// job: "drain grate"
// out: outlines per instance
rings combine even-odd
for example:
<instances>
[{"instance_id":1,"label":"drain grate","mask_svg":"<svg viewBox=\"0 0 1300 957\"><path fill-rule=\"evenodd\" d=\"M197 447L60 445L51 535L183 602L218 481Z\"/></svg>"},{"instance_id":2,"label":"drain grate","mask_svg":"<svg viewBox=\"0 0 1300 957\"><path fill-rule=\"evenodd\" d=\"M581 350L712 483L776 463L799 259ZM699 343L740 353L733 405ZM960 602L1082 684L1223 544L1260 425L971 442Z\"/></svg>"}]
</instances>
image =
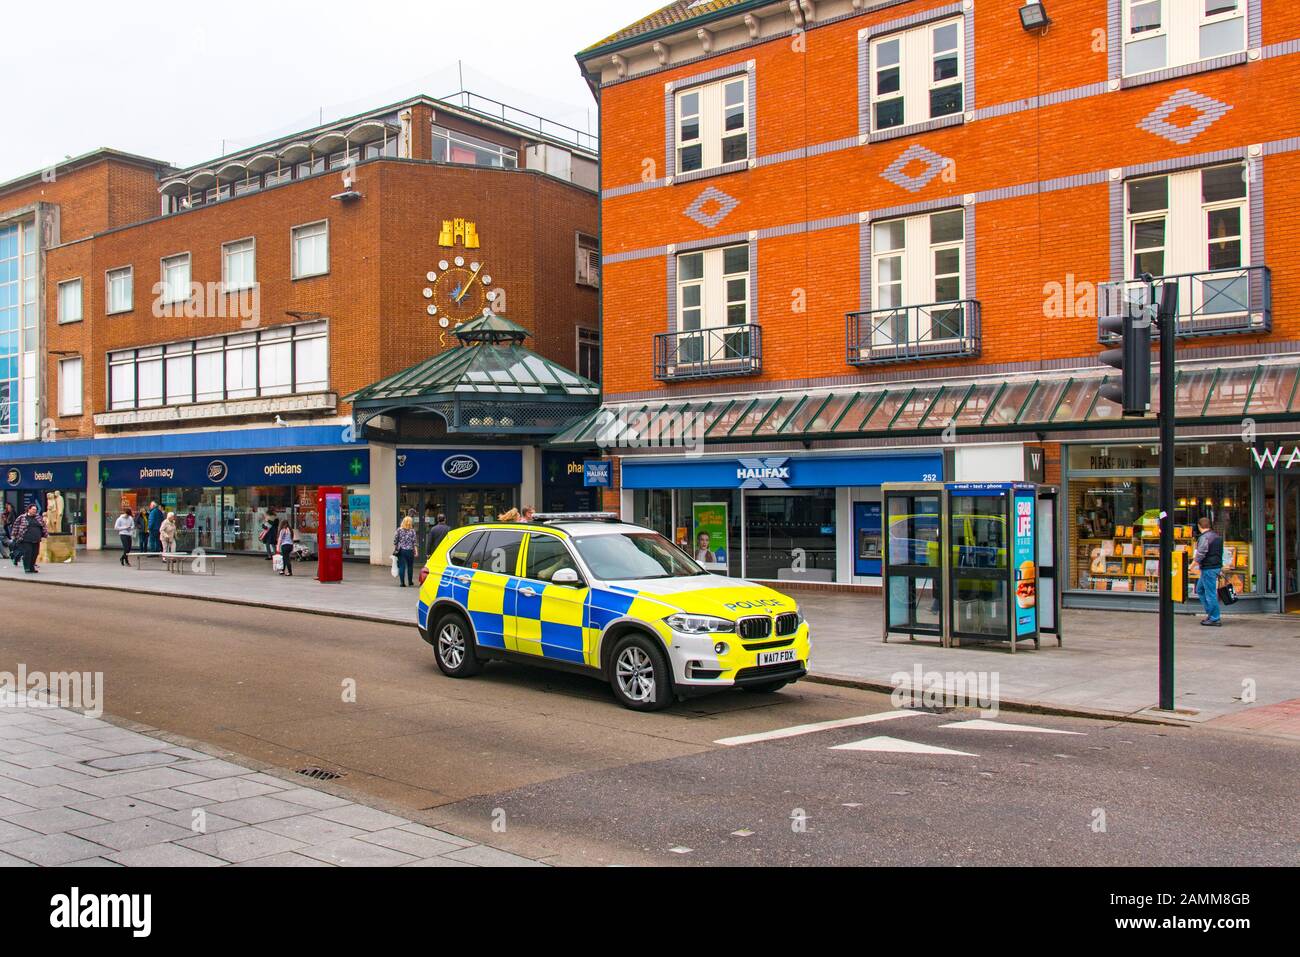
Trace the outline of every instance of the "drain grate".
<instances>
[{"instance_id":1,"label":"drain grate","mask_svg":"<svg viewBox=\"0 0 1300 957\"><path fill-rule=\"evenodd\" d=\"M318 781L329 781L341 779L345 774L318 767L307 767L296 770L296 773Z\"/></svg>"}]
</instances>

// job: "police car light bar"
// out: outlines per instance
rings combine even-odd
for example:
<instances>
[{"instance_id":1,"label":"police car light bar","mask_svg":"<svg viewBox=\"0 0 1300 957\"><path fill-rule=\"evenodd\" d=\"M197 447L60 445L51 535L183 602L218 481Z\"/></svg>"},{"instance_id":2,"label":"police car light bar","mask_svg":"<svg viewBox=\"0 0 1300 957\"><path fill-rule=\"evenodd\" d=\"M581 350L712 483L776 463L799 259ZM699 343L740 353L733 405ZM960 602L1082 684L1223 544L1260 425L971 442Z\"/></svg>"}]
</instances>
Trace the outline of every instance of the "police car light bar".
<instances>
[{"instance_id":1,"label":"police car light bar","mask_svg":"<svg viewBox=\"0 0 1300 957\"><path fill-rule=\"evenodd\" d=\"M534 523L547 523L573 521L622 522L621 516L615 513L583 512L576 512L572 513L535 513L532 519Z\"/></svg>"}]
</instances>

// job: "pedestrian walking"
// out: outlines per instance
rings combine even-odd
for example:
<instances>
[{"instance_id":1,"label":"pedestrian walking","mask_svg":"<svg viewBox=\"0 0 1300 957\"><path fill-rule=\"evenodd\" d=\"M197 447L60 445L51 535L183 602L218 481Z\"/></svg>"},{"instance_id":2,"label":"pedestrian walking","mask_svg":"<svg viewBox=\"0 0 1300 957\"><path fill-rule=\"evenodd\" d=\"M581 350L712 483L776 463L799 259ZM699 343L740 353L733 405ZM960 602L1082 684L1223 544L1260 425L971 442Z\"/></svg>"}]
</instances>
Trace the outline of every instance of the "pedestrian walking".
<instances>
[{"instance_id":1,"label":"pedestrian walking","mask_svg":"<svg viewBox=\"0 0 1300 957\"><path fill-rule=\"evenodd\" d=\"M148 535L148 551L156 554L162 551L160 534L165 515L156 501L151 501L147 519Z\"/></svg>"},{"instance_id":2,"label":"pedestrian walking","mask_svg":"<svg viewBox=\"0 0 1300 957\"><path fill-rule=\"evenodd\" d=\"M13 547L11 541L11 529L17 517L16 511L12 503L6 502L3 508L3 514L0 518L1 527L0 532L0 557L9 558L13 556Z\"/></svg>"},{"instance_id":3,"label":"pedestrian walking","mask_svg":"<svg viewBox=\"0 0 1300 957\"><path fill-rule=\"evenodd\" d=\"M277 538L279 526L274 508L267 511L262 523L259 539L263 544L266 552L265 559L269 561L273 561L273 556L277 550Z\"/></svg>"},{"instance_id":4,"label":"pedestrian walking","mask_svg":"<svg viewBox=\"0 0 1300 957\"><path fill-rule=\"evenodd\" d=\"M1212 528L1212 524L1209 518L1201 518L1198 524L1200 533L1193 558L1200 568L1200 575L1196 587L1196 592L1206 614L1206 618L1201 621L1202 626L1221 627L1221 612L1218 594L1218 584L1223 562L1223 540Z\"/></svg>"},{"instance_id":5,"label":"pedestrian walking","mask_svg":"<svg viewBox=\"0 0 1300 957\"><path fill-rule=\"evenodd\" d=\"M176 541L178 529L174 512L168 512L160 527L159 534L161 550L164 554L176 554Z\"/></svg>"},{"instance_id":6,"label":"pedestrian walking","mask_svg":"<svg viewBox=\"0 0 1300 957\"><path fill-rule=\"evenodd\" d=\"M280 522L276 542L283 561L283 566L280 574L292 577L293 533L290 524L286 519Z\"/></svg>"},{"instance_id":7,"label":"pedestrian walking","mask_svg":"<svg viewBox=\"0 0 1300 957\"><path fill-rule=\"evenodd\" d=\"M13 528L13 537L20 550L25 574L37 574L36 566L40 543L48 534L44 517L40 514L36 504L31 504L26 512L15 521Z\"/></svg>"},{"instance_id":8,"label":"pedestrian walking","mask_svg":"<svg viewBox=\"0 0 1300 957\"><path fill-rule=\"evenodd\" d=\"M146 510L142 508L135 513L136 529L139 541L138 549L142 552L148 551L148 534Z\"/></svg>"},{"instance_id":9,"label":"pedestrian walking","mask_svg":"<svg viewBox=\"0 0 1300 957\"><path fill-rule=\"evenodd\" d=\"M124 508L115 523L114 527L120 538L123 553L120 560L120 565L129 567L129 560L132 550L135 528L135 519L130 508Z\"/></svg>"},{"instance_id":10,"label":"pedestrian walking","mask_svg":"<svg viewBox=\"0 0 1300 957\"><path fill-rule=\"evenodd\" d=\"M394 537L394 553L398 563L398 571L399 587L414 586L414 577L413 568L418 546L417 534L414 528L414 520L408 515L403 520Z\"/></svg>"},{"instance_id":11,"label":"pedestrian walking","mask_svg":"<svg viewBox=\"0 0 1300 957\"><path fill-rule=\"evenodd\" d=\"M532 506L526 506L522 511L522 521L525 523L532 523L536 512L535 508Z\"/></svg>"},{"instance_id":12,"label":"pedestrian walking","mask_svg":"<svg viewBox=\"0 0 1300 957\"><path fill-rule=\"evenodd\" d=\"M521 516L518 509L513 508L508 511L498 516L498 522L503 523L517 523L521 521Z\"/></svg>"},{"instance_id":13,"label":"pedestrian walking","mask_svg":"<svg viewBox=\"0 0 1300 957\"><path fill-rule=\"evenodd\" d=\"M447 522L445 514L439 513L436 517L436 523L430 532L428 544L427 554L432 555L450 532L451 529Z\"/></svg>"}]
</instances>

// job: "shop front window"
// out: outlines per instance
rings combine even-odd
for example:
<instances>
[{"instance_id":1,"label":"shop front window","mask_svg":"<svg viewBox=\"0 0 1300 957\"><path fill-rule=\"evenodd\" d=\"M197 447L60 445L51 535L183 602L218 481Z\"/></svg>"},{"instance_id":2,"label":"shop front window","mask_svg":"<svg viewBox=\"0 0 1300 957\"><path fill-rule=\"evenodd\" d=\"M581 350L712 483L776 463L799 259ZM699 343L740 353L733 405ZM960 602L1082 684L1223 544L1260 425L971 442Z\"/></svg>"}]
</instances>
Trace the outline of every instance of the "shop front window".
<instances>
[{"instance_id":1,"label":"shop front window","mask_svg":"<svg viewBox=\"0 0 1300 957\"><path fill-rule=\"evenodd\" d=\"M1160 570L1159 478L1155 475L1071 478L1069 507L1073 559L1073 587L1080 590L1158 594ZM1201 519L1205 517L1224 540L1224 576L1242 593L1255 593L1259 585L1253 564L1252 481L1249 476L1178 476L1175 485L1175 549L1188 554L1189 566ZM1199 575L1194 566L1189 573L1189 589Z\"/></svg>"},{"instance_id":2,"label":"shop front window","mask_svg":"<svg viewBox=\"0 0 1300 957\"><path fill-rule=\"evenodd\" d=\"M641 526L658 532L665 537L674 540L674 534L672 510L672 492L665 490L638 490L634 492L632 521Z\"/></svg>"},{"instance_id":3,"label":"shop front window","mask_svg":"<svg viewBox=\"0 0 1300 957\"><path fill-rule=\"evenodd\" d=\"M676 491L676 524L672 540L707 570L716 574L740 577L742 573L741 540L741 494L735 489L715 490L696 489Z\"/></svg>"},{"instance_id":4,"label":"shop front window","mask_svg":"<svg viewBox=\"0 0 1300 957\"><path fill-rule=\"evenodd\" d=\"M819 489L778 494L749 493L746 497L746 576L752 579L833 582L836 576L836 502L834 489Z\"/></svg>"}]
</instances>

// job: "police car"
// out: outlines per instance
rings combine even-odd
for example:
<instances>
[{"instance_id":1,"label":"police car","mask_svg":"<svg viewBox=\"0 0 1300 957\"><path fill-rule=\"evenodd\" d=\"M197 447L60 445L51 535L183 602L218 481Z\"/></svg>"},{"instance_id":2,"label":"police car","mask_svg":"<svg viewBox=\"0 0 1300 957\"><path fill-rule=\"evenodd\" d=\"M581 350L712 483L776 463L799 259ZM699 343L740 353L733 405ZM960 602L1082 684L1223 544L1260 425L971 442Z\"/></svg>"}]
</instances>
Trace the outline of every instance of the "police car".
<instances>
[{"instance_id":1,"label":"police car","mask_svg":"<svg viewBox=\"0 0 1300 957\"><path fill-rule=\"evenodd\" d=\"M422 570L418 625L422 638L434 648L439 669L453 679L474 676L490 660L513 660L584 673L608 681L620 702L632 710L657 711L681 697L731 687L771 693L806 675L810 648L810 631L795 601L764 586L711 574L658 533L619 521L617 515L539 515L529 524L485 524L458 529L447 536Z\"/></svg>"}]
</instances>

